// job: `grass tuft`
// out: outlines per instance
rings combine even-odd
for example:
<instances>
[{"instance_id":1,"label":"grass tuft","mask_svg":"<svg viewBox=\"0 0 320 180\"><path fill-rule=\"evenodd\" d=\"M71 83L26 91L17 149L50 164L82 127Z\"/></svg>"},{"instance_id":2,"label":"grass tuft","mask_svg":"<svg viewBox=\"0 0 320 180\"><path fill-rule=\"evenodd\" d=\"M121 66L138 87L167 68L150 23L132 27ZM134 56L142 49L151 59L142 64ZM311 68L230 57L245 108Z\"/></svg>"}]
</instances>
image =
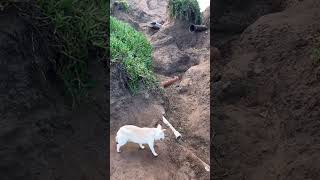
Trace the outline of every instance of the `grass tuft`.
<instances>
[{"instance_id":1,"label":"grass tuft","mask_svg":"<svg viewBox=\"0 0 320 180\"><path fill-rule=\"evenodd\" d=\"M93 83L90 79L88 73L88 63L90 56L89 50L94 49L102 52L104 57L107 57L108 51L107 36L108 20L109 22L108 14L109 8L108 10L109 1L103 0L37 0L38 4L43 11L45 15L49 17L55 26L55 31L58 39L62 39L62 46L60 49L61 59L57 60L59 65L58 70L63 79L68 91L72 96L74 101L79 102L81 98L87 94L88 88L92 87Z\"/></svg>"},{"instance_id":2,"label":"grass tuft","mask_svg":"<svg viewBox=\"0 0 320 180\"><path fill-rule=\"evenodd\" d=\"M137 31L132 27L128 24L120 21L113 17L110 17L110 41L111 61L114 63L122 63L124 66L129 77L128 85L132 93L136 93L139 89L139 84L141 81L149 88L156 87L157 81L155 76L152 70L152 49L151 45L143 34Z\"/></svg>"},{"instance_id":3,"label":"grass tuft","mask_svg":"<svg viewBox=\"0 0 320 180\"><path fill-rule=\"evenodd\" d=\"M174 19L178 19L184 21L190 22L196 24L201 24L202 20L201 18L202 16L201 14L199 5L197 0L169 0L168 7L169 16Z\"/></svg>"},{"instance_id":4,"label":"grass tuft","mask_svg":"<svg viewBox=\"0 0 320 180\"><path fill-rule=\"evenodd\" d=\"M317 64L320 64L320 48L317 48L313 50L312 55L312 56L314 60Z\"/></svg>"}]
</instances>

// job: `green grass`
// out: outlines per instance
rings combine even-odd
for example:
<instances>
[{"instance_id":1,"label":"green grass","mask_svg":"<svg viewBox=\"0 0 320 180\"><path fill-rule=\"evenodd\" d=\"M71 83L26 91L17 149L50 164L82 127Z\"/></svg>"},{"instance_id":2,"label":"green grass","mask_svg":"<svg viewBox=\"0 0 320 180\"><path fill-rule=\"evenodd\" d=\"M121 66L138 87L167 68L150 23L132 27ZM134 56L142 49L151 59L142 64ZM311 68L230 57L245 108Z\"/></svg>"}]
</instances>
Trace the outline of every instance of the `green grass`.
<instances>
[{"instance_id":1,"label":"green grass","mask_svg":"<svg viewBox=\"0 0 320 180\"><path fill-rule=\"evenodd\" d=\"M169 16L174 19L178 19L184 21L190 22L196 24L201 24L202 20L202 16L200 10L199 4L198 4L197 0L169 0L168 7Z\"/></svg>"},{"instance_id":2,"label":"green grass","mask_svg":"<svg viewBox=\"0 0 320 180\"><path fill-rule=\"evenodd\" d=\"M141 81L149 88L156 87L157 81L152 69L152 48L150 44L144 35L136 30L128 24L120 21L113 17L110 17L110 43L111 59L112 63L122 63L124 66L129 77L128 85L132 93L136 93L139 89L139 84Z\"/></svg>"},{"instance_id":3,"label":"green grass","mask_svg":"<svg viewBox=\"0 0 320 180\"><path fill-rule=\"evenodd\" d=\"M320 48L317 48L313 50L312 55L312 56L314 60L317 64L320 64Z\"/></svg>"},{"instance_id":4,"label":"green grass","mask_svg":"<svg viewBox=\"0 0 320 180\"><path fill-rule=\"evenodd\" d=\"M88 76L88 62L90 57L89 50L94 49L100 51L106 58L108 54L107 33L108 24L109 20L108 16L109 8L108 10L109 0L37 0L38 4L43 11L51 20L55 27L56 34L58 39L62 40L60 51L61 59L58 60L60 65L58 68L59 73L64 81L69 93L72 95L74 101L79 102L81 98L87 94L88 88L92 87L93 83Z\"/></svg>"}]
</instances>

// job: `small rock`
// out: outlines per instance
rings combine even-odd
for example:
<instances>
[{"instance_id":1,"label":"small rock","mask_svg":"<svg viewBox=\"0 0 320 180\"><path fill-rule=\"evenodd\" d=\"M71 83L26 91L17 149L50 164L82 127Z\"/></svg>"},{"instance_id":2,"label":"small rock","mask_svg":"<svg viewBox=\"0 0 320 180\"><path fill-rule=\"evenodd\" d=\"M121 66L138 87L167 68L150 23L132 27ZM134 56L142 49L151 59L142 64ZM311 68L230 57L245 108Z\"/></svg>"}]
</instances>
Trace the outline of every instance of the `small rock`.
<instances>
[{"instance_id":1,"label":"small rock","mask_svg":"<svg viewBox=\"0 0 320 180\"><path fill-rule=\"evenodd\" d=\"M186 87L180 87L178 90L178 92L182 94L187 92L188 90L188 88Z\"/></svg>"},{"instance_id":2,"label":"small rock","mask_svg":"<svg viewBox=\"0 0 320 180\"><path fill-rule=\"evenodd\" d=\"M144 95L145 98L148 99L150 98L148 97L150 97L148 93L146 92Z\"/></svg>"}]
</instances>

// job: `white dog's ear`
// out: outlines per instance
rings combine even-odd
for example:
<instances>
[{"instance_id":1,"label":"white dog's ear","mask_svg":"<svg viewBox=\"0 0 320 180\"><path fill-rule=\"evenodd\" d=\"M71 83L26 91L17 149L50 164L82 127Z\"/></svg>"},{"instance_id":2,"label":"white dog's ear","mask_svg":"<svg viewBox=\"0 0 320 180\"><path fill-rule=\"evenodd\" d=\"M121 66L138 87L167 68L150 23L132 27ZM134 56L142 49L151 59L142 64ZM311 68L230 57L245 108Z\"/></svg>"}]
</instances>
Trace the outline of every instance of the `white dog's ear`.
<instances>
[{"instance_id":1,"label":"white dog's ear","mask_svg":"<svg viewBox=\"0 0 320 180\"><path fill-rule=\"evenodd\" d=\"M159 123L157 126L158 129L161 129L161 125Z\"/></svg>"}]
</instances>

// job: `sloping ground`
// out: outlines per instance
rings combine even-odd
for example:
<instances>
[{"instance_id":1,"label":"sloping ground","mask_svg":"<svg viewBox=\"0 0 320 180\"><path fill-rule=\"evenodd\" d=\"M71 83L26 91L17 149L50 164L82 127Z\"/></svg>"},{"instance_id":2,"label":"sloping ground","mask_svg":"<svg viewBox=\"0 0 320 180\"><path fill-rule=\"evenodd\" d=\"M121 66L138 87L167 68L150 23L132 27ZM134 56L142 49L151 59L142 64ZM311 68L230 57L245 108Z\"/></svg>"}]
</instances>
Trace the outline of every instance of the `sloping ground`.
<instances>
[{"instance_id":1,"label":"sloping ground","mask_svg":"<svg viewBox=\"0 0 320 180\"><path fill-rule=\"evenodd\" d=\"M120 77L121 71L121 67L111 67L111 117L111 145L110 149L111 163L111 179L123 179L135 177L142 179L209 179L209 173L205 170L203 165L199 158L209 165L209 142L210 138L209 129L209 66L209 32L194 34L188 32L188 25L180 22L172 22L166 21L163 27L158 31L151 30L147 27L147 23L156 20L166 20L166 1L147 0L149 1L128 1L131 9L127 14L116 10L114 14L117 18L127 22L140 31L143 32L150 41L153 47L153 59L155 71L160 80L166 80L174 75L182 75L182 81L177 83L166 89L164 93L159 93L143 91L138 95L132 97L126 90ZM126 145L120 154L116 152L116 147L114 138L117 130L122 126L126 124L131 124L151 127L162 121L161 114L162 109L165 109L166 114L165 116L181 133L183 137L182 142L177 143L171 130L167 131L166 140L158 143L155 149L159 156L155 159L149 149L139 150L138 146L134 144L130 144ZM166 125L162 124L167 129Z\"/></svg>"},{"instance_id":2,"label":"sloping ground","mask_svg":"<svg viewBox=\"0 0 320 180\"><path fill-rule=\"evenodd\" d=\"M210 150L210 130L209 113L210 91L209 87L210 77L209 73L210 71L209 53L207 49L202 49L193 55L194 58L197 53L197 59L202 61L199 65L193 66L187 70L185 74L182 76L182 80L178 84L168 88L167 90L167 94L169 101L168 113L169 117L173 120L179 120L172 122L184 133L185 142L189 148L193 150L199 157L209 164ZM193 52L196 50L192 50Z\"/></svg>"},{"instance_id":3,"label":"sloping ground","mask_svg":"<svg viewBox=\"0 0 320 180\"><path fill-rule=\"evenodd\" d=\"M94 97L90 96L88 102L84 102L80 108L74 111L70 110L70 101L62 95L62 84L55 72L54 65L50 60L58 58L51 46L52 42L53 28L46 25L41 21L42 17L37 9L28 4L20 4L18 9L13 6L7 7L0 13L0 102L0 159L0 177L4 180L22 180L87 179L104 179L106 167L105 145L106 123L101 106L106 105L104 97L105 89L99 78L105 79L103 66L93 63L89 66L92 72L100 72L99 76L92 74L93 78L99 83L94 92L103 92ZM91 98L100 98L99 102Z\"/></svg>"},{"instance_id":4,"label":"sloping ground","mask_svg":"<svg viewBox=\"0 0 320 180\"><path fill-rule=\"evenodd\" d=\"M215 123L213 125L215 136L213 140L218 155L217 159L220 165L216 163L213 171L215 179L246 179L251 180L262 179L289 179L293 180L310 179L318 179L320 175L320 126L319 91L320 87L319 74L319 66L311 56L311 52L314 48L319 47L320 27L320 2L313 0L306 0L281 12L263 16L245 30L238 39L232 42L230 46L229 57L220 60L228 63L221 65L221 80L214 83L213 87L216 91Z\"/></svg>"}]
</instances>

